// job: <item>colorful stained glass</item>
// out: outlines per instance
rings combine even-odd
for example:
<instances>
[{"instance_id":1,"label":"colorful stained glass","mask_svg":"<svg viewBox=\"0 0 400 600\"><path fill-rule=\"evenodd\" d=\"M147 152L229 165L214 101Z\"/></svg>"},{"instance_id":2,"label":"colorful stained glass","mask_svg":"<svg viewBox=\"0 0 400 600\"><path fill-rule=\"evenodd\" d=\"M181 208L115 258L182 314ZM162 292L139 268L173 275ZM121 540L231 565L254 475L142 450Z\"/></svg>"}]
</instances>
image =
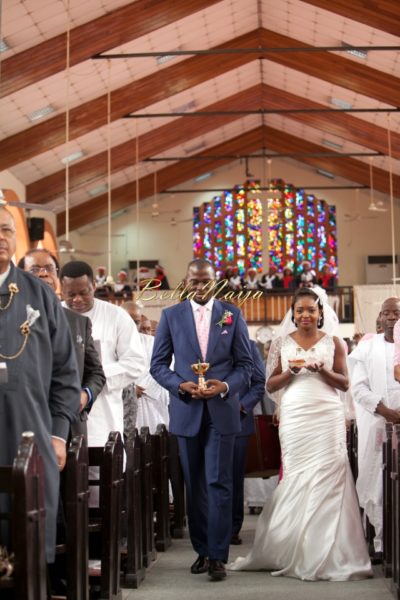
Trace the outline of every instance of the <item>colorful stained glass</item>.
<instances>
[{"instance_id":1,"label":"colorful stained glass","mask_svg":"<svg viewBox=\"0 0 400 600\"><path fill-rule=\"evenodd\" d=\"M271 182L273 189L278 189L281 193L277 198L267 198L268 214L263 224L262 205L258 197L259 181L246 181L243 185L235 187L233 191L226 191L193 212L193 251L195 256L203 256L213 261L218 270L223 270L229 265L237 265L241 274L251 266L262 272L262 227L268 227L269 245L269 261L280 269L287 265L295 270L306 258L318 272L326 262L337 272L337 257L336 212L334 207L306 192L278 179Z\"/></svg>"},{"instance_id":2,"label":"colorful stained glass","mask_svg":"<svg viewBox=\"0 0 400 600\"><path fill-rule=\"evenodd\" d=\"M271 183L284 190L281 198L268 200L268 217L269 251L270 262L280 268L286 265L291 266L295 269L305 260L309 260L314 268L320 273L323 265L328 263L336 273L337 269L336 211L334 206L328 206L326 202L306 193L303 189L297 189L291 185L285 184L280 180L275 180Z\"/></svg>"}]
</instances>

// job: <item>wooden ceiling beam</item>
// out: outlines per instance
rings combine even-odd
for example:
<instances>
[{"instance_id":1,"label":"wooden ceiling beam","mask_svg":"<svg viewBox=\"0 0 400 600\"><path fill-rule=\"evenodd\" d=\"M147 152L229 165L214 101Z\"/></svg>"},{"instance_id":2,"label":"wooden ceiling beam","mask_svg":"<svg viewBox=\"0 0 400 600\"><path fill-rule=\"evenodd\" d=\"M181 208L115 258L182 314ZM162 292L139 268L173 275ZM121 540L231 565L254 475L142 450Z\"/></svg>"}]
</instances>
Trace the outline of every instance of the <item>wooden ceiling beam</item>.
<instances>
[{"instance_id":1,"label":"wooden ceiling beam","mask_svg":"<svg viewBox=\"0 0 400 600\"><path fill-rule=\"evenodd\" d=\"M336 157L320 157L302 156L299 161L319 169L323 169L358 184L368 186L370 185L370 180L369 165L361 161L348 157L341 158L339 152ZM265 135L268 142L268 147L273 151L281 153L297 152L302 153L318 153L326 151L325 147L318 145L284 132L269 127L265 127ZM390 194L389 176L386 171L378 168L374 168L373 175L374 185L374 189L385 194ZM400 197L400 176L394 174L393 178L394 192L394 196Z\"/></svg>"},{"instance_id":2,"label":"wooden ceiling beam","mask_svg":"<svg viewBox=\"0 0 400 600\"><path fill-rule=\"evenodd\" d=\"M263 126L229 140L210 149L205 154L242 154L255 152L268 146L271 150L282 153L299 152L314 153L324 151L324 147L317 145L267 126ZM158 189L162 191L185 182L207 171L231 163L232 159L210 159L200 163L196 161L183 161L159 170L157 174ZM319 168L323 168L337 175L363 185L369 186L369 165L351 158L302 157L301 162ZM70 226L71 230L87 225L107 216L107 193L70 209ZM114 212L134 205L136 201L136 181L112 190L112 208ZM139 201L143 200L154 193L154 178L152 174L139 179ZM374 186L376 190L388 194L389 190L389 180L386 172L376 168L374 172ZM57 227L58 235L65 234L65 212L57 215ZM394 189L394 195L400 198L400 176L395 175L393 179Z\"/></svg>"},{"instance_id":3,"label":"wooden ceiling beam","mask_svg":"<svg viewBox=\"0 0 400 600\"><path fill-rule=\"evenodd\" d=\"M400 31L400 17L399 4L398 0L368 0L370 1L361 0L333 0L302 0L309 4L343 16L352 20L393 35L398 36ZM346 42L351 44L352 40L347 39Z\"/></svg>"},{"instance_id":4,"label":"wooden ceiling beam","mask_svg":"<svg viewBox=\"0 0 400 600\"><path fill-rule=\"evenodd\" d=\"M111 95L111 121L115 120L130 112L135 112L245 64L255 59L255 54L245 54L218 55L218 61L214 55L202 55L193 57L113 91ZM268 59L294 69L392 105L397 106L400 95L400 79L393 76L359 64L348 59L325 52L308 54L306 59L304 53L286 52L267 54ZM0 170L8 168L41 153L65 143L65 114L60 114L42 123L7 138L0 143ZM107 104L107 96L103 95L71 110L70 115L70 140L74 139L106 124ZM257 45L276 47L312 47L291 38L266 30L256 30L219 46L219 48L251 48Z\"/></svg>"},{"instance_id":5,"label":"wooden ceiling beam","mask_svg":"<svg viewBox=\"0 0 400 600\"><path fill-rule=\"evenodd\" d=\"M173 0L138 0L73 29L70 33L70 65L72 66L89 59L96 54L101 53L131 41L215 4L219 0ZM15 55L3 61L1 71L2 77L0 95L3 97L62 71L66 68L66 54L67 34L63 33Z\"/></svg>"},{"instance_id":6,"label":"wooden ceiling beam","mask_svg":"<svg viewBox=\"0 0 400 600\"><path fill-rule=\"evenodd\" d=\"M230 54L217 57L213 55L202 55L193 57L123 86L111 93L111 122L129 113L138 111L152 104L184 91L254 60L254 54ZM36 155L61 145L65 143L65 113L56 116L7 138L0 143L0 171L31 158ZM70 110L69 139L72 140L107 124L107 96L103 95ZM256 47L259 43L259 30L255 30L219 46L219 48L237 48Z\"/></svg>"},{"instance_id":7,"label":"wooden ceiling beam","mask_svg":"<svg viewBox=\"0 0 400 600\"><path fill-rule=\"evenodd\" d=\"M222 115L211 118L207 117L189 118L182 117L139 136L138 145L140 161L164 152L168 149L191 140L234 121L240 118L240 115ZM105 151L80 161L75 165L71 165L69 169L69 184L70 192L74 190L107 175L107 152ZM26 191L28 201L41 204L49 202L65 191L65 168L57 172L28 185ZM257 106L260 106L262 89L260 84L208 106L203 109L213 111L226 110L250 110ZM111 153L111 174L136 164L136 138L113 147Z\"/></svg>"},{"instance_id":8,"label":"wooden ceiling beam","mask_svg":"<svg viewBox=\"0 0 400 600\"><path fill-rule=\"evenodd\" d=\"M231 159L224 159L216 160L212 159L201 161L201 165L194 161L183 161L159 170L157 174L158 189L163 190L178 185L203 173L230 163ZM236 154L256 152L263 145L263 128L259 127L218 145L207 151L216 154ZM70 209L70 225L71 231L107 216L107 193L92 200ZM136 182L131 182L112 191L112 210L114 211L133 206L136 202ZM151 196L154 192L154 178L152 174L139 179L139 201ZM65 232L65 212L57 214L57 234L62 236Z\"/></svg>"},{"instance_id":9,"label":"wooden ceiling beam","mask_svg":"<svg viewBox=\"0 0 400 600\"><path fill-rule=\"evenodd\" d=\"M350 59L327 52L322 51L313 53L295 52L272 53L265 55L267 59L277 63L358 93L395 107L399 106L400 90L400 78L394 76L363 65ZM261 33L261 42L263 47L286 48L292 47L301 48L313 48L310 45L270 30L263 29Z\"/></svg>"},{"instance_id":10,"label":"wooden ceiling beam","mask_svg":"<svg viewBox=\"0 0 400 600\"><path fill-rule=\"evenodd\" d=\"M326 135L334 135L353 142L375 151L387 154L387 131L365 120L339 112L334 114L318 113L292 113L288 118L320 130ZM139 137L139 152L141 160L154 156L233 121L241 116L224 116L189 118L182 117L147 133ZM263 84L253 87L204 108L205 111L231 110L254 110L261 107L265 109L296 108L300 107L313 109L324 108L322 105L271 86ZM102 152L70 166L69 172L70 192L107 175L107 152ZM50 202L65 191L65 170L62 169L27 186L27 201L40 204ZM111 172L115 173L134 164L136 160L136 138L112 148L111 157ZM400 158L400 134L392 132L393 158Z\"/></svg>"},{"instance_id":11,"label":"wooden ceiling beam","mask_svg":"<svg viewBox=\"0 0 400 600\"><path fill-rule=\"evenodd\" d=\"M388 153L387 130L364 119L358 118L344 112L336 112L334 113L298 113L286 114L287 118L319 130L328 135L335 135L346 141L350 141L385 155ZM294 109L298 108L313 109L327 108L325 106L315 102L274 87L264 84L263 93L263 109ZM392 157L400 160L400 134L392 131Z\"/></svg>"}]
</instances>

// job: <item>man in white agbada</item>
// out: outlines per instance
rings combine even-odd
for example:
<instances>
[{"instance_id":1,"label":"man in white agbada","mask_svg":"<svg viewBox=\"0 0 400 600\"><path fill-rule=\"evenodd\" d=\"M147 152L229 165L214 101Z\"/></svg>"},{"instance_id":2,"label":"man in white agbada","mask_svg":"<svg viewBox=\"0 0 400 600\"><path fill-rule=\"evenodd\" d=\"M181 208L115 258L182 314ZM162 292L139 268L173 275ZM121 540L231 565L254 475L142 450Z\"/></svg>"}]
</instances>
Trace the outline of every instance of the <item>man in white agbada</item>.
<instances>
[{"instance_id":1,"label":"man in white agbada","mask_svg":"<svg viewBox=\"0 0 400 600\"><path fill-rule=\"evenodd\" d=\"M149 372L154 342L154 338L151 334L151 323L142 315L140 306L133 301L127 301L122 306L135 322L138 328L144 352L146 369L137 380L136 391L138 400L137 405L136 427L140 430L141 426L148 426L151 433L155 433L158 424L165 424L168 429L169 421L169 414L168 410L169 398L169 392L155 381Z\"/></svg>"},{"instance_id":2,"label":"man in white agbada","mask_svg":"<svg viewBox=\"0 0 400 600\"><path fill-rule=\"evenodd\" d=\"M110 431L118 431L123 435L124 428L122 390L131 383L135 383L145 369L145 362L143 348L137 328L125 311L117 306L94 297L95 286L92 268L87 263L79 261L71 261L63 266L60 275L61 286L65 304L72 310L90 318L92 323L92 333L106 377L106 383L91 411L88 423L88 440L89 446L102 446L106 443Z\"/></svg>"},{"instance_id":3,"label":"man in white agbada","mask_svg":"<svg viewBox=\"0 0 400 600\"><path fill-rule=\"evenodd\" d=\"M375 552L382 552L382 531L383 517L382 494L382 447L385 430L385 422L400 423L400 384L394 380L393 366L394 350L393 329L396 322L400 317L400 299L395 297L386 299L379 314L381 321L383 332L359 343L357 347L348 357L352 393L355 404L358 435L358 477L356 485L360 503L374 528L376 536L374 540Z\"/></svg>"}]
</instances>

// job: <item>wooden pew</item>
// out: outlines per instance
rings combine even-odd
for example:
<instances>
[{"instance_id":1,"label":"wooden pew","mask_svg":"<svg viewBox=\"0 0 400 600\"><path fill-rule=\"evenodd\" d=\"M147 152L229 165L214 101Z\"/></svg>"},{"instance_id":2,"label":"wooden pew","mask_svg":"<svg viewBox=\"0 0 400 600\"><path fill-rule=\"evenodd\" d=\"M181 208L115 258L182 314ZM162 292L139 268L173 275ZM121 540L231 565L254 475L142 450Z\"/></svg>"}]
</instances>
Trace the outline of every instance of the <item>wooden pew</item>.
<instances>
[{"instance_id":1,"label":"wooden pew","mask_svg":"<svg viewBox=\"0 0 400 600\"><path fill-rule=\"evenodd\" d=\"M67 600L88 600L89 596L88 556L88 498L89 494L88 483L88 450L83 434L73 438L68 449L63 485L63 497L66 525L66 564Z\"/></svg>"},{"instance_id":2,"label":"wooden pew","mask_svg":"<svg viewBox=\"0 0 400 600\"><path fill-rule=\"evenodd\" d=\"M89 480L91 486L100 486L100 498L99 507L89 507L89 533L95 533L100 534L100 547L95 558L101 558L100 588L100 600L122 600L122 592L120 587L121 535L121 522L123 487L123 448L121 436L118 432L111 432L104 448L89 448L89 467L100 467L100 480ZM96 544L91 544L90 549L96 548Z\"/></svg>"},{"instance_id":3,"label":"wooden pew","mask_svg":"<svg viewBox=\"0 0 400 600\"><path fill-rule=\"evenodd\" d=\"M391 474L392 482L392 564L392 587L396 597L400 598L400 584L399 569L400 547L400 520L399 516L400 504L400 445L400 425L394 425L392 432L392 470Z\"/></svg>"},{"instance_id":4,"label":"wooden pew","mask_svg":"<svg viewBox=\"0 0 400 600\"><path fill-rule=\"evenodd\" d=\"M182 468L180 463L178 442L175 436L170 433L169 436L168 452L169 456L169 478L171 483L173 498L173 512L171 516L171 534L172 538L182 538L186 521L185 499L184 482Z\"/></svg>"},{"instance_id":5,"label":"wooden pew","mask_svg":"<svg viewBox=\"0 0 400 600\"><path fill-rule=\"evenodd\" d=\"M25 432L19 445L17 455L12 466L0 466L0 492L11 496L11 513L0 513L0 520L11 520L11 531L12 551L15 555L15 564L13 576L0 579L0 596L4 597L8 591L12 589L15 600L46 600L47 593L45 545L44 470L42 460L38 452L33 432Z\"/></svg>"},{"instance_id":6,"label":"wooden pew","mask_svg":"<svg viewBox=\"0 0 400 600\"><path fill-rule=\"evenodd\" d=\"M124 493L126 533L127 541L126 552L122 553L121 578L121 586L131 588L138 588L145 575L145 569L143 563L142 507L141 466L141 442L140 437L136 429L127 439L125 444L126 456L126 464Z\"/></svg>"},{"instance_id":7,"label":"wooden pew","mask_svg":"<svg viewBox=\"0 0 400 600\"><path fill-rule=\"evenodd\" d=\"M143 553L143 565L147 568L156 557L156 551L154 537L154 520L153 497L152 474L152 451L150 431L148 427L142 427L140 435L141 447L141 475L142 497L142 519Z\"/></svg>"},{"instance_id":8,"label":"wooden pew","mask_svg":"<svg viewBox=\"0 0 400 600\"><path fill-rule=\"evenodd\" d=\"M151 436L152 446L152 464L153 462L152 475L153 493L155 517L155 546L158 551L166 551L171 544L169 505L169 489L168 466L169 459L168 450L168 432L164 424L159 424L154 435Z\"/></svg>"},{"instance_id":9,"label":"wooden pew","mask_svg":"<svg viewBox=\"0 0 400 600\"><path fill-rule=\"evenodd\" d=\"M390 423L386 423L385 430L385 440L383 446L383 569L386 577L392 577L392 529L393 525L392 498L392 473L393 469L392 460L392 443L393 425Z\"/></svg>"}]
</instances>

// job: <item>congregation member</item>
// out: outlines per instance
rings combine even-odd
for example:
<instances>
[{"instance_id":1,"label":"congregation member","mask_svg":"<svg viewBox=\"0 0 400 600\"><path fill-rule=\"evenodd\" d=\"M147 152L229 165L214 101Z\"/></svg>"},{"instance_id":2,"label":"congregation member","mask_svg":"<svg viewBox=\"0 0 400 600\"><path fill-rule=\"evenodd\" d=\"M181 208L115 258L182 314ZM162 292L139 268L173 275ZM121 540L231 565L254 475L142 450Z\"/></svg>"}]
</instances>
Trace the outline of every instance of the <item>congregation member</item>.
<instances>
[{"instance_id":1,"label":"congregation member","mask_svg":"<svg viewBox=\"0 0 400 600\"><path fill-rule=\"evenodd\" d=\"M189 262L185 282L193 292L193 297L163 310L156 334L150 373L170 394L170 430L178 439L180 457L186 483L189 532L193 548L199 555L190 568L192 574L208 573L212 580L223 580L226 576L225 563L228 558L232 529L232 478L235 435L240 433L240 392L249 383L252 370L252 359L247 327L238 308L213 298L204 297L203 288L215 281L215 273L212 265L203 258ZM206 387L200 386L191 366L203 363L208 365ZM174 357L174 367L170 366Z\"/></svg>"},{"instance_id":2,"label":"congregation member","mask_svg":"<svg viewBox=\"0 0 400 600\"><path fill-rule=\"evenodd\" d=\"M261 279L260 286L267 290L274 290L283 286L282 281L279 275L277 267L275 265L271 265L268 273L263 275Z\"/></svg>"},{"instance_id":3,"label":"congregation member","mask_svg":"<svg viewBox=\"0 0 400 600\"><path fill-rule=\"evenodd\" d=\"M117 282L114 283L114 295L117 297L121 297L127 299L132 297L132 288L128 282L128 276L125 270L120 270L117 275Z\"/></svg>"},{"instance_id":4,"label":"congregation member","mask_svg":"<svg viewBox=\"0 0 400 600\"><path fill-rule=\"evenodd\" d=\"M237 266L235 266L231 268L231 273L228 280L229 286L232 291L238 291L242 289L242 281L240 276L239 269Z\"/></svg>"},{"instance_id":5,"label":"congregation member","mask_svg":"<svg viewBox=\"0 0 400 600\"><path fill-rule=\"evenodd\" d=\"M239 535L244 519L244 482L247 453L250 437L255 431L253 411L256 405L263 399L265 386L265 368L259 351L256 342L250 340L253 363L253 369L251 377L250 384L245 386L240 394L240 402L241 432L235 436L233 467L233 491L232 514L232 529L231 544L236 545L240 545L242 541Z\"/></svg>"},{"instance_id":6,"label":"congregation member","mask_svg":"<svg viewBox=\"0 0 400 600\"><path fill-rule=\"evenodd\" d=\"M287 290L294 290L296 287L296 282L295 278L293 274L293 270L289 267L285 267L283 270L282 279L282 284L284 289Z\"/></svg>"},{"instance_id":7,"label":"congregation member","mask_svg":"<svg viewBox=\"0 0 400 600\"><path fill-rule=\"evenodd\" d=\"M129 384L136 381L145 368L143 350L139 334L135 325L125 311L120 307L94 297L95 287L92 268L86 263L82 261L70 261L61 268L60 279L62 292L65 303L69 309L90 318L92 325L93 337L103 368L106 378L106 384L92 408L88 422L88 438L89 446L105 446L110 431L118 431L123 435L124 428L122 390Z\"/></svg>"},{"instance_id":8,"label":"congregation member","mask_svg":"<svg viewBox=\"0 0 400 600\"><path fill-rule=\"evenodd\" d=\"M311 287L310 284L314 285L317 283L316 272L312 269L310 261L307 260L302 262L301 266L301 270L297 278L297 287Z\"/></svg>"},{"instance_id":9,"label":"congregation member","mask_svg":"<svg viewBox=\"0 0 400 600\"><path fill-rule=\"evenodd\" d=\"M254 268L249 268L247 271L246 277L242 278L241 285L242 283L242 288L248 290L259 290L260 286L257 274L257 270Z\"/></svg>"},{"instance_id":10,"label":"congregation member","mask_svg":"<svg viewBox=\"0 0 400 600\"><path fill-rule=\"evenodd\" d=\"M63 309L70 329L79 371L81 384L81 396L79 417L71 424L71 438L82 433L87 441L87 423L88 415L93 404L105 383L105 377L103 369L93 342L91 323L89 319L64 307ZM18 266L42 280L56 293L59 286L59 265L57 259L46 249L35 249L30 251L19 261Z\"/></svg>"},{"instance_id":11,"label":"congregation member","mask_svg":"<svg viewBox=\"0 0 400 600\"><path fill-rule=\"evenodd\" d=\"M321 273L317 283L326 290L333 292L336 287L336 278L334 273L332 273L331 268L329 264L323 265Z\"/></svg>"},{"instance_id":12,"label":"congregation member","mask_svg":"<svg viewBox=\"0 0 400 600\"><path fill-rule=\"evenodd\" d=\"M0 465L12 465L23 432L32 431L44 464L45 478L45 504L46 508L45 537L47 563L53 563L55 557L56 527L59 496L59 471L64 468L66 461L66 442L71 424L75 419L79 411L81 389L78 368L68 325L60 303L50 287L32 275L15 267L11 260L16 250L16 226L12 215L6 208L0 207L0 391L1 410L0 431Z\"/></svg>"},{"instance_id":13,"label":"congregation member","mask_svg":"<svg viewBox=\"0 0 400 600\"><path fill-rule=\"evenodd\" d=\"M325 300L311 289L304 287L296 291L290 312L285 318L277 338L271 346L268 363L267 388L279 405L279 434L282 453L283 477L271 498L267 500L257 523L254 544L249 554L228 566L233 570L269 570L274 575L284 575L310 581L321 580L340 581L360 579L372 576L371 566L366 545L355 487L347 455L344 410L338 390L346 391L348 387L345 351L341 340L327 331L333 331L338 319Z\"/></svg>"},{"instance_id":14,"label":"congregation member","mask_svg":"<svg viewBox=\"0 0 400 600\"><path fill-rule=\"evenodd\" d=\"M128 301L122 305L122 308L127 311L136 324L139 329L139 333L143 348L145 360L145 369L141 376L137 379L136 386L136 400L137 404L136 419L136 426L139 431L144 426L149 426L150 433L154 434L158 424L165 424L168 428L169 420L168 406L169 402L169 395L167 390L157 383L150 373L150 366L154 343L154 338L151 334L151 323L149 319L142 314L140 305L132 301Z\"/></svg>"},{"instance_id":15,"label":"congregation member","mask_svg":"<svg viewBox=\"0 0 400 600\"><path fill-rule=\"evenodd\" d=\"M360 503L375 531L374 546L376 555L373 560L378 561L382 550L383 507L382 470L382 448L385 432L385 422L400 423L400 387L394 376L394 353L395 347L393 335L395 325L400 317L400 298L392 297L383 302L379 316L380 324L384 333L375 334L370 338L360 342L349 356L348 360L351 376L351 387L356 413L358 436L358 468L357 489Z\"/></svg>"}]
</instances>

